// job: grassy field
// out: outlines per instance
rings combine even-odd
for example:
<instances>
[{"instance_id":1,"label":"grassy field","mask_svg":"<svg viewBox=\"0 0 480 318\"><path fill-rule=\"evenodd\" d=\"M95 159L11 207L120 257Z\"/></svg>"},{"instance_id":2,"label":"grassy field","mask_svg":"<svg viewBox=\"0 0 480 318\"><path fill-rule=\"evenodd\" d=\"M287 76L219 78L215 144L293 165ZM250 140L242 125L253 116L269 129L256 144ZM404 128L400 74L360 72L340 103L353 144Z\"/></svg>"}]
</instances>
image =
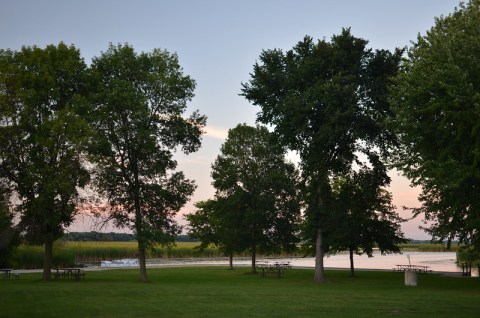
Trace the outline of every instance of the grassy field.
<instances>
[{"instance_id":1,"label":"grassy field","mask_svg":"<svg viewBox=\"0 0 480 318\"><path fill-rule=\"evenodd\" d=\"M63 281L41 282L39 273L21 275L20 279L0 280L0 308L2 317L357 317L383 317L387 316L402 317L478 317L480 310L480 280L476 278L444 277L434 274L423 274L418 277L419 287L405 287L403 273L383 272L358 272L358 277L350 278L347 271L327 271L328 282L324 284L313 284L313 270L292 269L281 278L272 277L262 278L258 275L247 273L247 267L229 271L222 267L196 267L148 269L149 283L140 283L138 279L138 269L130 269L99 271L88 271L84 281Z\"/></svg>"}]
</instances>

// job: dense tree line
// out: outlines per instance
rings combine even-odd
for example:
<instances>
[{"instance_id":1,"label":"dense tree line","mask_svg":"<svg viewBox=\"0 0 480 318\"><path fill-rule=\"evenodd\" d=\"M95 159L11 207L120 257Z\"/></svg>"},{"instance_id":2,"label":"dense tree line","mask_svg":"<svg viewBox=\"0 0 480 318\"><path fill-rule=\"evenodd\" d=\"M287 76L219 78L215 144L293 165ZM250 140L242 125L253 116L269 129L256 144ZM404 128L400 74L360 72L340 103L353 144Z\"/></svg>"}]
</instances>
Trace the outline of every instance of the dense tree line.
<instances>
[{"instance_id":1,"label":"dense tree line","mask_svg":"<svg viewBox=\"0 0 480 318\"><path fill-rule=\"evenodd\" d=\"M333 36L331 41L323 40L316 42L307 36L292 49L286 52L277 49L263 51L254 67L250 81L243 84L242 95L261 109L256 118L261 123L273 126L273 134L281 145L299 154L306 207L304 233L306 242L312 246L316 257L315 280L322 283L325 279L323 261L324 254L329 250L332 239L340 229L333 197L332 182L354 172L359 167L373 165L382 166L396 140L395 136L386 124L392 113L388 99L387 89L390 78L396 75L402 52L398 50L394 52L367 49L367 41L353 36L349 29L344 29L341 34ZM377 169L385 181L378 186L387 186L389 182L385 169Z\"/></svg>"},{"instance_id":2,"label":"dense tree line","mask_svg":"<svg viewBox=\"0 0 480 318\"><path fill-rule=\"evenodd\" d=\"M474 0L462 5L448 16L437 18L434 26L423 36L419 36L410 49L392 91L392 100L395 107L397 133L402 142L396 160L397 167L404 172L414 185L421 186L422 192L419 198L422 207L413 209L415 214L423 216L433 224L425 228L435 241L446 240L449 244L456 239L467 245L471 245L480 251L480 149L480 44L478 40L480 36L480 1Z\"/></svg>"},{"instance_id":3,"label":"dense tree line","mask_svg":"<svg viewBox=\"0 0 480 318\"><path fill-rule=\"evenodd\" d=\"M119 233L111 232L107 233L92 231L88 232L70 232L65 234L62 238L62 240L67 241L94 241L115 242L128 242L135 241L135 235L127 233Z\"/></svg>"},{"instance_id":4,"label":"dense tree line","mask_svg":"<svg viewBox=\"0 0 480 318\"><path fill-rule=\"evenodd\" d=\"M62 240L67 241L93 241L116 242L133 242L137 240L135 234L127 233L110 232L106 233L102 232L91 231L89 232L69 232L65 234L62 238ZM197 242L199 241L186 235L179 235L174 238L175 242Z\"/></svg>"},{"instance_id":5,"label":"dense tree line","mask_svg":"<svg viewBox=\"0 0 480 318\"><path fill-rule=\"evenodd\" d=\"M172 157L177 148L188 154L199 149L201 132L207 118L195 111L190 117L184 116L186 104L193 96L195 82L183 73L176 55L162 50L138 54L128 45L111 46L87 67L77 48L60 43L43 48L23 46L20 51L0 50L0 183L9 203L9 209L17 214L20 220L19 228L29 242L42 243L45 248L43 280L51 280L53 242L61 237L81 208L107 213L116 224L134 231L138 242L141 279L146 282L145 249L154 245L172 243L180 228L173 217L186 202L195 188L194 182L185 178L182 172L176 170L176 162ZM86 202L78 190L87 186L96 190L102 202Z\"/></svg>"}]
</instances>

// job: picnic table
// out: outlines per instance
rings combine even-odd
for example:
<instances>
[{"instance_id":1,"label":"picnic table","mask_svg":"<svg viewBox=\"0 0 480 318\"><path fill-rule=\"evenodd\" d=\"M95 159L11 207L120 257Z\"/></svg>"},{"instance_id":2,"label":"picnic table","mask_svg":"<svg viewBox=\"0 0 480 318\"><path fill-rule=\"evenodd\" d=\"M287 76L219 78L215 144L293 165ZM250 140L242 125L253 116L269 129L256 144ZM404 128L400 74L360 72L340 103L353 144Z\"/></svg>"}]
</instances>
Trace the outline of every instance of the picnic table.
<instances>
[{"instance_id":1,"label":"picnic table","mask_svg":"<svg viewBox=\"0 0 480 318\"><path fill-rule=\"evenodd\" d=\"M85 274L81 273L81 269L79 268L56 268L55 277L56 280L63 279L67 279L80 280L80 278L84 278Z\"/></svg>"},{"instance_id":2,"label":"picnic table","mask_svg":"<svg viewBox=\"0 0 480 318\"><path fill-rule=\"evenodd\" d=\"M0 269L0 271L2 274L2 278L4 279L8 279L10 278L11 270L12 269Z\"/></svg>"},{"instance_id":3,"label":"picnic table","mask_svg":"<svg viewBox=\"0 0 480 318\"><path fill-rule=\"evenodd\" d=\"M278 263L280 262L271 263L263 261L259 261L261 262L257 262L256 266L259 271L261 271L261 277L266 278L267 275L271 273L275 275L276 277L280 278L284 270L288 269L292 269L291 268L290 262Z\"/></svg>"},{"instance_id":4,"label":"picnic table","mask_svg":"<svg viewBox=\"0 0 480 318\"><path fill-rule=\"evenodd\" d=\"M413 265L409 264L407 265L395 265L397 266L396 270L394 267L394 270L403 271L409 271L422 272L426 273L432 270L429 270L430 266L418 265Z\"/></svg>"}]
</instances>

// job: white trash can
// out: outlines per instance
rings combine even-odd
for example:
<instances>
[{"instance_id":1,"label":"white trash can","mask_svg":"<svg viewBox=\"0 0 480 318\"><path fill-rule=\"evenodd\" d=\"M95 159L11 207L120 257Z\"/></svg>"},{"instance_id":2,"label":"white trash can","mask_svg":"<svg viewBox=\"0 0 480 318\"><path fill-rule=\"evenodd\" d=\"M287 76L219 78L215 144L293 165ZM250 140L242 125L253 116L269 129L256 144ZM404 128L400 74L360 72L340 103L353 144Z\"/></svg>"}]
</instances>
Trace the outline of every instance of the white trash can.
<instances>
[{"instance_id":1,"label":"white trash can","mask_svg":"<svg viewBox=\"0 0 480 318\"><path fill-rule=\"evenodd\" d=\"M417 272L415 271L410 270L406 270L405 273L405 285L408 286L417 286Z\"/></svg>"}]
</instances>

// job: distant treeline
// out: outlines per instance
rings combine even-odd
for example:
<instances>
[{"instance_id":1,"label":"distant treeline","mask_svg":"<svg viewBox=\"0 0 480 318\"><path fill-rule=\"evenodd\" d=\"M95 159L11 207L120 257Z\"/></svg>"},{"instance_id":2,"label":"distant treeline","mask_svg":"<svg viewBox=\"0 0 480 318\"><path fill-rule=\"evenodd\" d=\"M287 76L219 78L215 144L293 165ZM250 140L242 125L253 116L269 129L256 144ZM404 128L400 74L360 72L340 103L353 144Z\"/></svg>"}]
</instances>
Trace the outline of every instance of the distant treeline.
<instances>
[{"instance_id":1,"label":"distant treeline","mask_svg":"<svg viewBox=\"0 0 480 318\"><path fill-rule=\"evenodd\" d=\"M134 234L124 233L120 233L112 232L106 233L100 232L93 231L89 232L70 232L65 234L63 238L64 241L85 241L108 242L127 242L136 241L136 238ZM178 235L175 240L177 242L197 242L198 240L191 238L186 235Z\"/></svg>"},{"instance_id":2,"label":"distant treeline","mask_svg":"<svg viewBox=\"0 0 480 318\"><path fill-rule=\"evenodd\" d=\"M66 233L62 240L67 241L83 241L106 242L127 242L136 241L136 238L134 234L124 233L108 232L110 233L92 231L88 232L72 232ZM177 242L199 242L199 240L192 238L187 235L178 235L175 240ZM411 239L404 245L415 244L432 244L430 240L415 240ZM455 240L451 245L456 245L457 243Z\"/></svg>"},{"instance_id":3,"label":"distant treeline","mask_svg":"<svg viewBox=\"0 0 480 318\"><path fill-rule=\"evenodd\" d=\"M417 240L411 239L406 243L409 244L429 244L432 242L429 240Z\"/></svg>"},{"instance_id":4,"label":"distant treeline","mask_svg":"<svg viewBox=\"0 0 480 318\"><path fill-rule=\"evenodd\" d=\"M437 242L433 243L432 242L431 240L417 240L411 239L406 243L409 244L435 244L439 245L443 244L447 244L447 242L445 241L442 243ZM450 243L453 245L458 245L459 242L455 240L454 240Z\"/></svg>"}]
</instances>

